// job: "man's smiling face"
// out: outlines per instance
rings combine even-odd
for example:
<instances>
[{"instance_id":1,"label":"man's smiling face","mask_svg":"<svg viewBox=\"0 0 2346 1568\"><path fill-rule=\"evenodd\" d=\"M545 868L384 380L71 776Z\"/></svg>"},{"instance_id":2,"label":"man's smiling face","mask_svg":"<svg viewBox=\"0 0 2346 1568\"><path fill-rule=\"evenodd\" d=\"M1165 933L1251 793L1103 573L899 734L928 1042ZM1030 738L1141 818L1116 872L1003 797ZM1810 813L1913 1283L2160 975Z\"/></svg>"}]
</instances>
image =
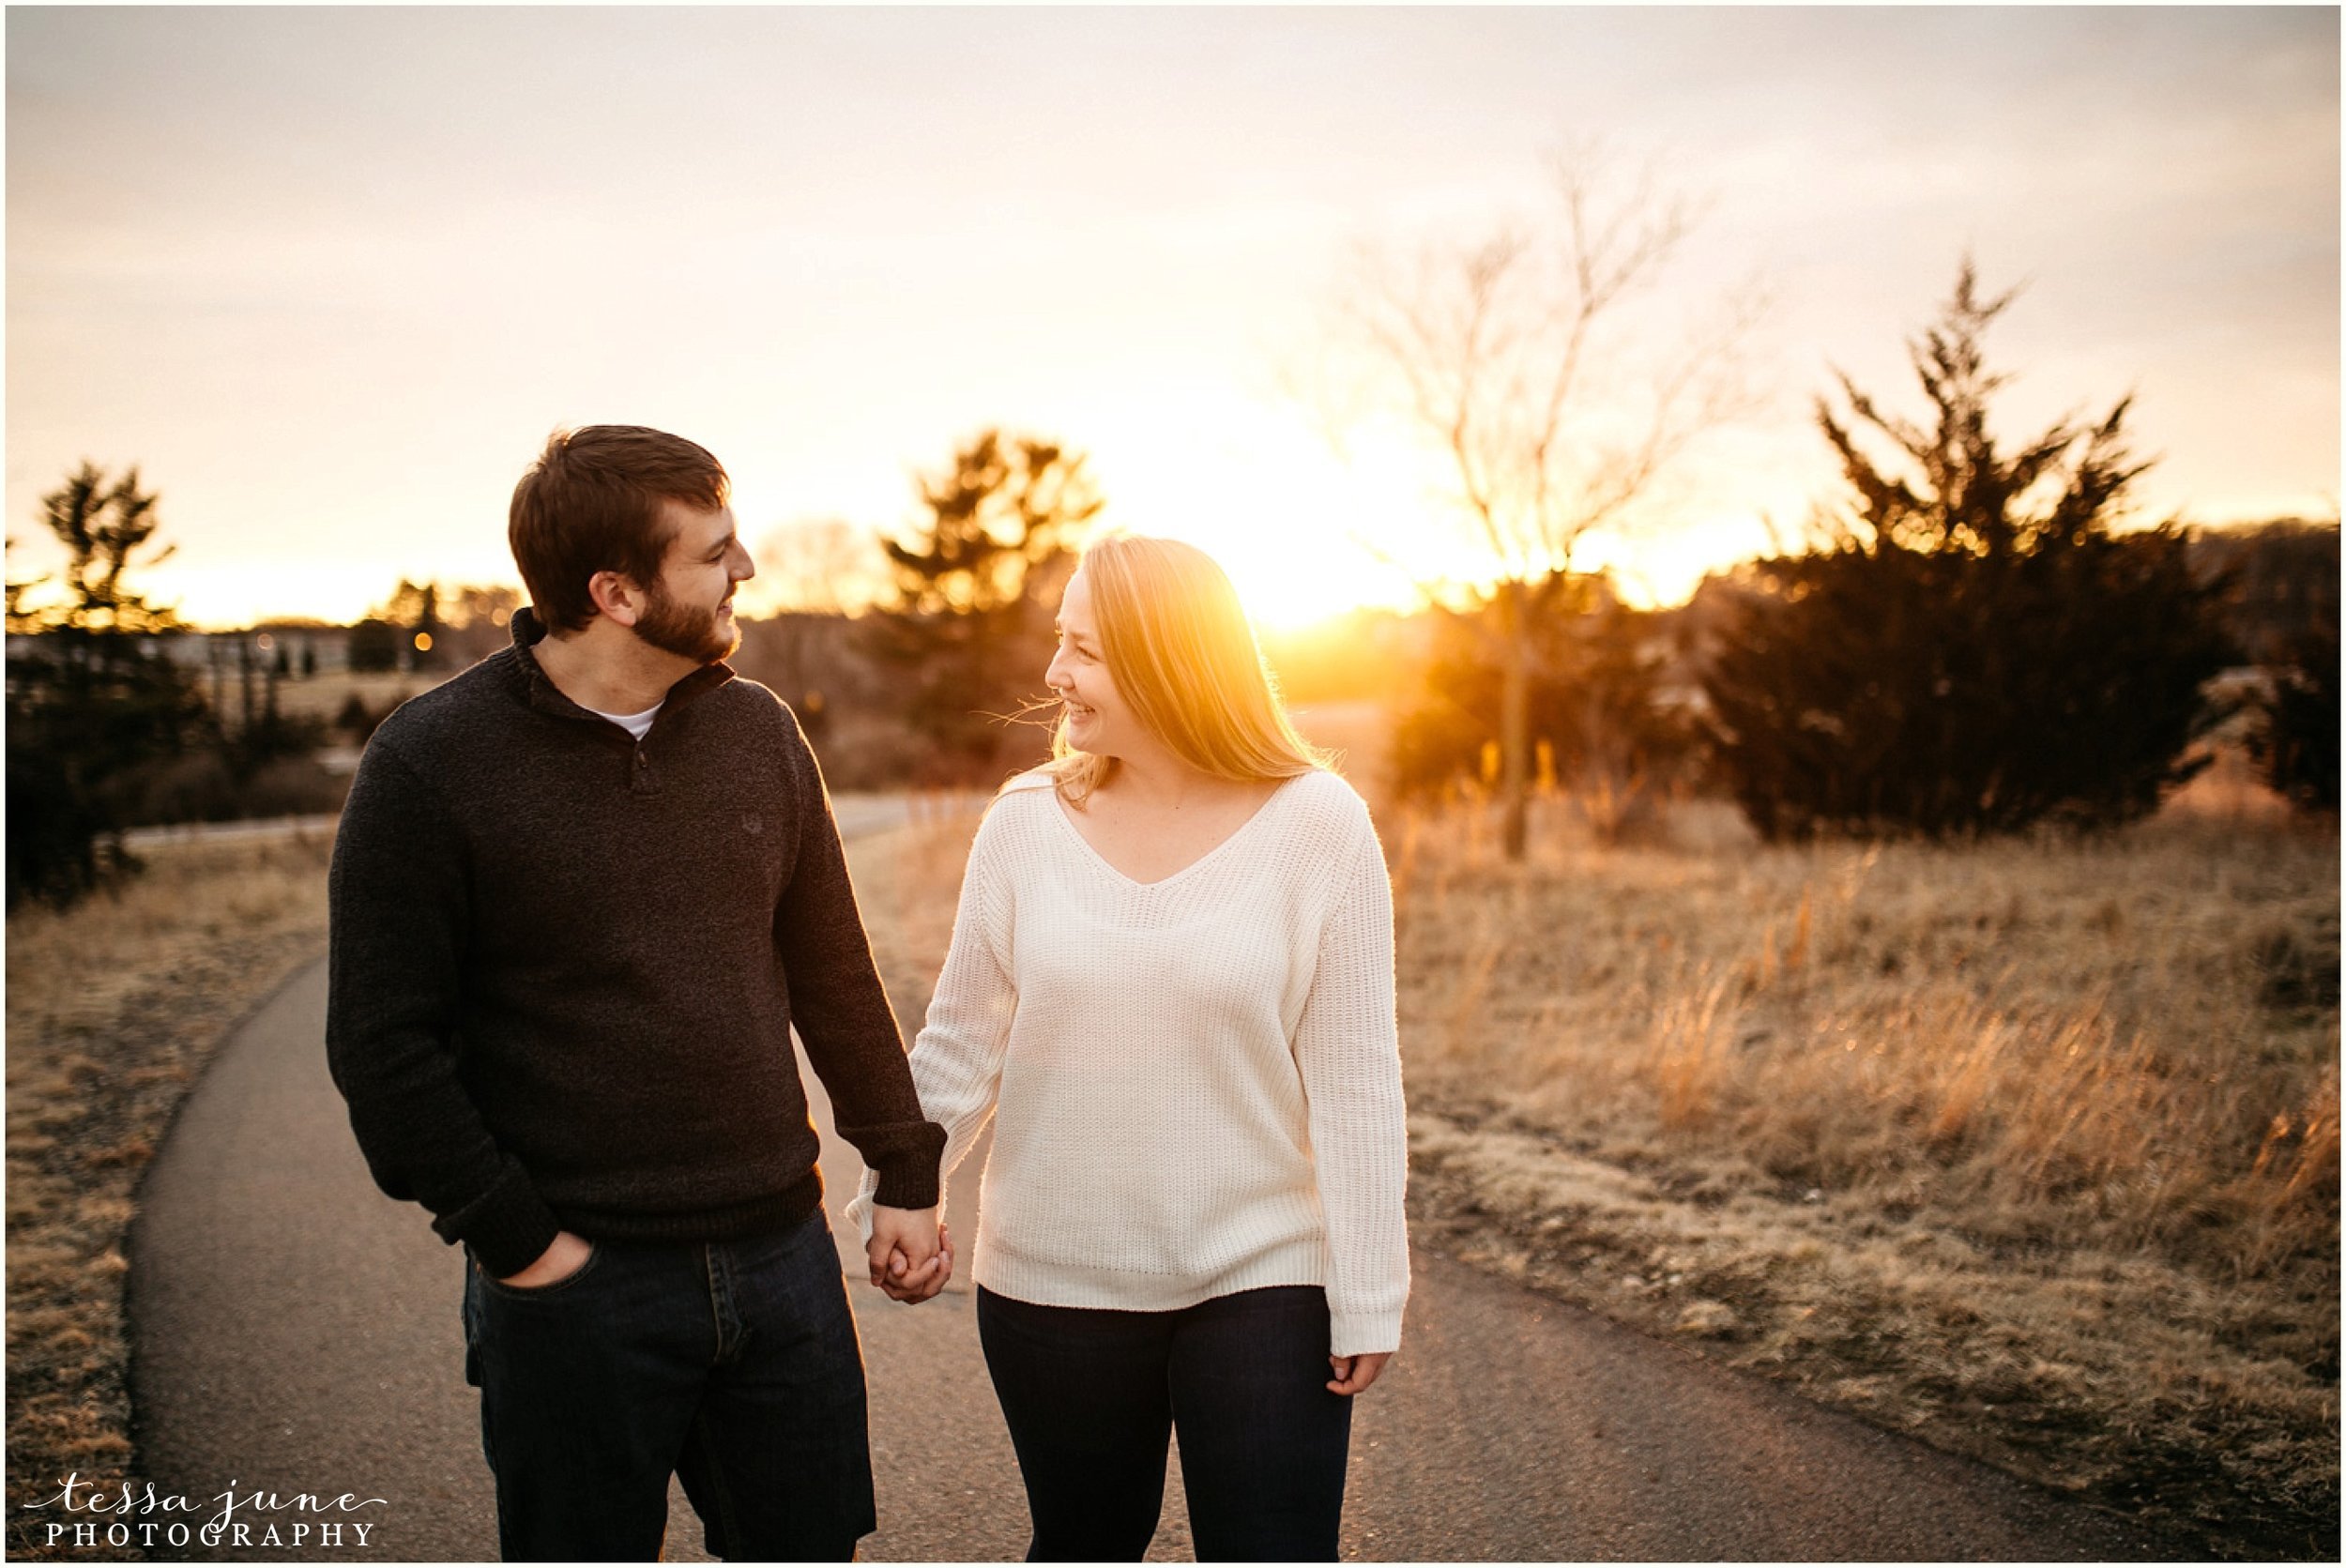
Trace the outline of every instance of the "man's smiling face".
<instances>
[{"instance_id":1,"label":"man's smiling face","mask_svg":"<svg viewBox=\"0 0 2346 1568\"><path fill-rule=\"evenodd\" d=\"M739 540L730 507L707 511L672 498L663 501L663 519L674 531L663 558L661 578L647 588L647 607L633 628L636 635L654 647L702 664L725 659L739 647L740 637L731 602L736 585L754 575L754 564Z\"/></svg>"}]
</instances>

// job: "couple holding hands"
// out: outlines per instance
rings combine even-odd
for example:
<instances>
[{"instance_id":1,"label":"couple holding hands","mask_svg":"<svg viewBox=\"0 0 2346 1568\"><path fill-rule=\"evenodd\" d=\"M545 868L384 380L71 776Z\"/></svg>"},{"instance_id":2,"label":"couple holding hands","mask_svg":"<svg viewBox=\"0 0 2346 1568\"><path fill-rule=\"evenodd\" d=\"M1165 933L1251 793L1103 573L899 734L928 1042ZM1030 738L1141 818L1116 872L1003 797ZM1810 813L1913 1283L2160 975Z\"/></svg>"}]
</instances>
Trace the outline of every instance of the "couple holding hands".
<instances>
[{"instance_id":1,"label":"couple holding hands","mask_svg":"<svg viewBox=\"0 0 2346 1568\"><path fill-rule=\"evenodd\" d=\"M979 1336L1026 1483L1035 1560L1139 1560L1155 1530L1174 1430L1200 1560L1334 1560L1351 1409L1397 1346L1408 1286L1406 1160L1387 871L1364 806L1287 721L1229 580L1202 552L1170 540L1115 537L1089 548L1065 591L1046 681L1061 707L1050 763L1002 786L974 838L944 969L908 1059L870 955L818 768L790 709L723 662L739 644L730 600L754 569L735 532L723 466L693 442L635 426L558 432L514 492L509 537L533 604L513 617L511 646L397 710L372 738L343 812L330 877L329 1063L374 1179L468 1253L462 1321L507 1560L649 1560L660 1553L673 1473L725 1560L846 1560L876 1524L861 1352L823 1204L815 1138L789 1041L794 1027L867 1174L851 1206L876 1285L905 1302L936 1295L957 1263L939 1219L942 1180L992 1120L973 1261Z\"/></svg>"}]
</instances>

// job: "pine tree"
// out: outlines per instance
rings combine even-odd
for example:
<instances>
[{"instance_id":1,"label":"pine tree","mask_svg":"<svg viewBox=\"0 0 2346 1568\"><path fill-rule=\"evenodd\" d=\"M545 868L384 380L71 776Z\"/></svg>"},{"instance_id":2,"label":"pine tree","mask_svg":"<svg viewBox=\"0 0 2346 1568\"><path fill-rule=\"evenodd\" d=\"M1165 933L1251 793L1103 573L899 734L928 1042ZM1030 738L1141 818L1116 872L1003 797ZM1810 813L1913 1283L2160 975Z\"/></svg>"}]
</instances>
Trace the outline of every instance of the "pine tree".
<instances>
[{"instance_id":1,"label":"pine tree","mask_svg":"<svg viewBox=\"0 0 2346 1568\"><path fill-rule=\"evenodd\" d=\"M1032 758L1044 750L1039 734L1011 732L1003 723L1041 692L1052 644L1050 624L1059 590L1071 573L1080 533L1104 506L1081 455L1052 442L986 431L956 451L948 470L919 484L924 516L909 540L884 541L895 578L895 603L870 617L869 647L898 674L904 718L934 747L919 770L933 777L967 779Z\"/></svg>"},{"instance_id":2,"label":"pine tree","mask_svg":"<svg viewBox=\"0 0 2346 1568\"><path fill-rule=\"evenodd\" d=\"M49 580L8 583L7 627L12 636L7 664L8 767L7 901L11 908L27 897L69 905L105 881L138 867L120 841L139 786L153 764L181 751L207 728L206 708L192 677L171 661L156 639L184 628L171 608L152 604L126 582L127 573L167 558L169 547L140 562L159 529L158 496L141 490L135 466L114 481L86 462L42 502L42 521L66 547L69 560L57 582L63 600L36 604L34 591Z\"/></svg>"},{"instance_id":3,"label":"pine tree","mask_svg":"<svg viewBox=\"0 0 2346 1568\"><path fill-rule=\"evenodd\" d=\"M1817 419L1855 499L1850 510L1827 517L1831 547L1757 562L1703 677L1719 769L1751 823L1771 840L1833 831L1943 836L2018 830L2042 820L2103 827L2142 815L2209 760L2191 748L2221 716L2201 699L2202 684L2235 657L2216 616L2221 586L2194 577L2182 534L2171 525L2117 534L2129 485L2144 470L2125 449L2125 399L2091 426L2064 420L2009 454L1988 434L1988 403L2006 378L1988 373L1980 341L2012 297L1982 299L1968 260L1941 319L1909 353L1934 416L1927 427L1885 412L1843 375L1847 419L1820 399Z\"/></svg>"},{"instance_id":4,"label":"pine tree","mask_svg":"<svg viewBox=\"0 0 2346 1568\"><path fill-rule=\"evenodd\" d=\"M394 629L395 662L398 667L419 671L442 668L449 662L445 630L439 608L440 597L436 582L414 583L402 577L389 600L372 614Z\"/></svg>"},{"instance_id":5,"label":"pine tree","mask_svg":"<svg viewBox=\"0 0 2346 1568\"><path fill-rule=\"evenodd\" d=\"M2340 739L2339 641L2335 621L2318 626L2290 642L2283 662L2269 672L2272 686L2257 702L2258 710L2250 731L2250 748L2271 787L2306 810L2334 813L2339 808Z\"/></svg>"}]
</instances>

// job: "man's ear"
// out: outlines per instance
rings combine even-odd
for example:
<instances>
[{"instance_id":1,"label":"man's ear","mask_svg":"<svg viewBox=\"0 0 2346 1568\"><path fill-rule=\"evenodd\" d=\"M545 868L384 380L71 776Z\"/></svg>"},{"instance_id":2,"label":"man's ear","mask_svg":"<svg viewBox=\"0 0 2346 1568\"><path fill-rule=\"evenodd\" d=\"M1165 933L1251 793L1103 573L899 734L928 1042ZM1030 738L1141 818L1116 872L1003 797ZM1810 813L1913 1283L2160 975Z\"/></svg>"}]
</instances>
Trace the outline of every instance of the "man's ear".
<instances>
[{"instance_id":1,"label":"man's ear","mask_svg":"<svg viewBox=\"0 0 2346 1568\"><path fill-rule=\"evenodd\" d=\"M623 627L633 628L646 607L646 595L628 576L612 571L603 571L592 575L587 586L590 598L600 612Z\"/></svg>"}]
</instances>

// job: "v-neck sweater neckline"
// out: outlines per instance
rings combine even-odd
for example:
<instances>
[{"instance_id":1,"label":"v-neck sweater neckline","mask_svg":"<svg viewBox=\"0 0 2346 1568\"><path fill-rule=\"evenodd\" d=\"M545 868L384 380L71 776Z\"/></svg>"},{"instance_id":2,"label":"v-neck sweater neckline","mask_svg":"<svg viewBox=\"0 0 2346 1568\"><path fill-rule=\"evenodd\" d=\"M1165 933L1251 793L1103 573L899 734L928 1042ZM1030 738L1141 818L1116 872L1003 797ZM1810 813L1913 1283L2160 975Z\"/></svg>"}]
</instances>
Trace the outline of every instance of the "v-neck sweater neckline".
<instances>
[{"instance_id":1,"label":"v-neck sweater neckline","mask_svg":"<svg viewBox=\"0 0 2346 1568\"><path fill-rule=\"evenodd\" d=\"M1295 787L1296 778L1283 780L1246 818L1221 840L1169 875L1150 880L1139 879L1121 870L1086 838L1071 815L1071 809L1054 789L1049 792L1053 813L1083 855L1120 884L1137 891L1160 889L1181 881L1225 854L1270 816L1282 799Z\"/></svg>"}]
</instances>

